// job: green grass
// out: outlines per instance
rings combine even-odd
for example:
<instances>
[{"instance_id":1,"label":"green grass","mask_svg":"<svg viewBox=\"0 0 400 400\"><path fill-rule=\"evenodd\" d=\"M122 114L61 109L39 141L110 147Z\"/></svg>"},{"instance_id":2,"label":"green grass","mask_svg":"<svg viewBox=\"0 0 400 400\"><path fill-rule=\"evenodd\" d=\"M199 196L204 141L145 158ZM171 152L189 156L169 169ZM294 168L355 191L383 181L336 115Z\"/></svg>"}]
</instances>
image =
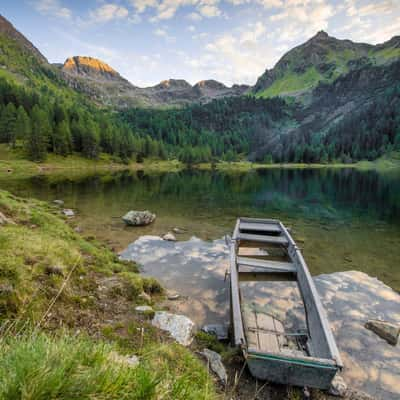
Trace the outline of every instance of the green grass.
<instances>
[{"instance_id":1,"label":"green grass","mask_svg":"<svg viewBox=\"0 0 400 400\"><path fill-rule=\"evenodd\" d=\"M74 176L81 176L103 171L134 170L144 170L154 172L160 172L179 171L185 166L177 160L167 160L145 159L143 163L137 163L133 161L127 164L107 154L103 153L95 160L85 158L78 154L70 155L66 157L53 154L48 154L46 161L39 163L27 160L21 148L11 149L8 145L0 144L0 180L9 178L16 179L21 179L39 175L49 175L70 178Z\"/></svg>"},{"instance_id":2,"label":"green grass","mask_svg":"<svg viewBox=\"0 0 400 400\"><path fill-rule=\"evenodd\" d=\"M277 80L269 87L265 90L261 92L255 96L260 97L268 98L304 90L316 86L319 81L323 79L322 75L314 67L306 69L308 70L302 74L297 74L293 72L286 73L285 75Z\"/></svg>"},{"instance_id":3,"label":"green grass","mask_svg":"<svg viewBox=\"0 0 400 400\"><path fill-rule=\"evenodd\" d=\"M36 200L18 198L0 189L0 211L8 220L0 226L0 398L5 400L52 399L216 399L215 386L204 364L187 349L175 343L164 333L152 326L147 315L140 315L134 312L135 305L149 302L138 295L144 292L151 296L150 304L156 304L164 290L155 279L139 276L135 263L118 261L118 256L93 239L86 239L73 230L72 223L63 218L58 207ZM123 354L140 356L140 367L133 368L120 361Z\"/></svg>"},{"instance_id":4,"label":"green grass","mask_svg":"<svg viewBox=\"0 0 400 400\"><path fill-rule=\"evenodd\" d=\"M135 399L215 399L216 395L209 375L199 360L179 345L173 344L148 348L148 354L141 357L138 366L130 366L116 348L110 344L93 340L83 335L72 336L64 332L53 336L42 333L24 334L19 337L8 335L1 341L0 352L0 398L5 400L28 399L36 400L57 399L69 400L74 399L107 399L112 400Z\"/></svg>"}]
</instances>

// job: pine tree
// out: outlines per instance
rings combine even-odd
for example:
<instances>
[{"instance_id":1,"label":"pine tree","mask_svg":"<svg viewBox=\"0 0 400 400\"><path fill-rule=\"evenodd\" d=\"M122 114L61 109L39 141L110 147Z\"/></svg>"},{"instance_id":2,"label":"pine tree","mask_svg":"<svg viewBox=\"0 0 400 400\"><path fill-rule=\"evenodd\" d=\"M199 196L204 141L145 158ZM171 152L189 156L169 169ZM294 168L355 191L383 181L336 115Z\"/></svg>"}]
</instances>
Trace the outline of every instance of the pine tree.
<instances>
[{"instance_id":1,"label":"pine tree","mask_svg":"<svg viewBox=\"0 0 400 400\"><path fill-rule=\"evenodd\" d=\"M47 153L46 149L51 129L50 123L47 116L46 112L40 109L39 106L35 105L32 110L32 114L31 118L32 122L32 129L26 140L26 149L29 159L36 161L44 161L46 157Z\"/></svg>"},{"instance_id":2,"label":"pine tree","mask_svg":"<svg viewBox=\"0 0 400 400\"><path fill-rule=\"evenodd\" d=\"M16 139L24 141L28 138L31 133L31 121L29 117L24 108L24 107L20 106L17 111L17 116L15 124L15 127Z\"/></svg>"},{"instance_id":3,"label":"pine tree","mask_svg":"<svg viewBox=\"0 0 400 400\"><path fill-rule=\"evenodd\" d=\"M56 128L53 134L53 151L58 154L65 156L71 153L72 146L72 142L70 129L67 120L63 120L58 124L57 124Z\"/></svg>"},{"instance_id":4,"label":"pine tree","mask_svg":"<svg viewBox=\"0 0 400 400\"><path fill-rule=\"evenodd\" d=\"M15 125L17 114L16 108L15 108L14 104L10 102L4 109L1 115L0 120L0 142L14 144L16 139Z\"/></svg>"}]
</instances>

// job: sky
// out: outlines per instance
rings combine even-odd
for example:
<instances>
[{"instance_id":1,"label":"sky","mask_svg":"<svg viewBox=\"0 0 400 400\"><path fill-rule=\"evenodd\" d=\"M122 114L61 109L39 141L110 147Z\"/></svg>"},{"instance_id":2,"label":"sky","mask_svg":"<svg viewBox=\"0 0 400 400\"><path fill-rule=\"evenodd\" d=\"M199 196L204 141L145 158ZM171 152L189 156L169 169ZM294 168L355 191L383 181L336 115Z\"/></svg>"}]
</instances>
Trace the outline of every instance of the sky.
<instances>
[{"instance_id":1,"label":"sky","mask_svg":"<svg viewBox=\"0 0 400 400\"><path fill-rule=\"evenodd\" d=\"M302 43L322 29L337 38L370 43L381 43L400 33L400 0L139 0L0 0L0 13L8 19L52 62L64 62L67 57L78 55L95 57L107 63L135 85L143 87L153 85L165 79L184 79L192 84L205 79L215 79L229 85L236 83L254 84L266 68L272 68L282 55L293 47Z\"/></svg>"}]
</instances>

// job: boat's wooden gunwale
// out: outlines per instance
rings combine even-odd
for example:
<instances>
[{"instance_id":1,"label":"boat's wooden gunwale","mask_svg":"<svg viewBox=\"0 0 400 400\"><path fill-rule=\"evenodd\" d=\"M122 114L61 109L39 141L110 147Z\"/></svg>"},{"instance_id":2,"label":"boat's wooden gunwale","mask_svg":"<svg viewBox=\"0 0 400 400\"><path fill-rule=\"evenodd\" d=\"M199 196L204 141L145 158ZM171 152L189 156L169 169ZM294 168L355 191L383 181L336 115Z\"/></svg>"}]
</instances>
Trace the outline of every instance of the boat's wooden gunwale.
<instances>
[{"instance_id":1,"label":"boat's wooden gunwale","mask_svg":"<svg viewBox=\"0 0 400 400\"><path fill-rule=\"evenodd\" d=\"M301 295L302 295L308 321L308 325L312 324L310 317L311 312L316 318L323 330L325 338L331 357L339 368L343 368L341 357L331 330L329 324L325 311L323 307L313 280L300 250L291 236L283 224L280 222L282 232L286 237L289 243L288 250L289 255L295 264L298 271L297 275L297 279Z\"/></svg>"},{"instance_id":2,"label":"boat's wooden gunwale","mask_svg":"<svg viewBox=\"0 0 400 400\"><path fill-rule=\"evenodd\" d=\"M254 218L239 218L236 223L231 242L231 292L232 312L235 344L240 346L248 362L254 376L264 379L270 378L284 383L285 379L294 384L315 384L315 387L326 388L336 371L342 368L342 362L324 310L310 273L299 248L284 225L279 220ZM239 285L241 281L258 281L260 280L288 280L297 281L306 312L307 324L309 328L309 345L312 356L289 355L282 352L265 352L248 347L243 320ZM238 249L243 246L248 247L258 246L262 248L276 245L283 249L292 261L287 263L277 261L271 264L271 260L254 259L238 256ZM298 367L292 377L286 376L292 366ZM308 372L315 370L311 377ZM244 228L240 228L242 221ZM262 229L263 224L266 229ZM277 233L280 235L270 235Z\"/></svg>"},{"instance_id":3,"label":"boat's wooden gunwale","mask_svg":"<svg viewBox=\"0 0 400 400\"><path fill-rule=\"evenodd\" d=\"M251 348L246 349L247 357L270 358L272 358L276 360L280 360L288 362L294 362L292 363L298 362L311 364L321 366L333 367L337 368L336 362L330 359L321 358L305 356L306 357L293 356L285 355L284 353L264 352L260 352L259 350Z\"/></svg>"}]
</instances>

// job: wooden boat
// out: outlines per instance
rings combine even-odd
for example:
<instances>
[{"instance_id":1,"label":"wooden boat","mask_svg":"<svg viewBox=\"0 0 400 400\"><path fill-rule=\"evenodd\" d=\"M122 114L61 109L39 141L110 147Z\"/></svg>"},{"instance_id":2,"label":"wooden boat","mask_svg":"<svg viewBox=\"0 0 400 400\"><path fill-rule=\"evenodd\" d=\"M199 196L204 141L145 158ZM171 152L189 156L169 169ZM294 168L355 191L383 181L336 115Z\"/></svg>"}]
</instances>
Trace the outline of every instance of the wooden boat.
<instances>
[{"instance_id":1,"label":"wooden boat","mask_svg":"<svg viewBox=\"0 0 400 400\"><path fill-rule=\"evenodd\" d=\"M251 373L256 378L290 385L314 387L322 389L329 388L332 380L338 370L342 369L342 362L324 310L307 266L299 249L285 226L279 220L247 218L239 218L230 241L230 277L231 323L234 344L241 348ZM244 281L269 281L267 280L296 281L304 307L307 328L305 332L286 332L283 324L276 316L254 309L249 309L242 303L240 283ZM281 251L284 258L280 260L269 256L272 249ZM259 254L250 256L256 249Z\"/></svg>"}]
</instances>

